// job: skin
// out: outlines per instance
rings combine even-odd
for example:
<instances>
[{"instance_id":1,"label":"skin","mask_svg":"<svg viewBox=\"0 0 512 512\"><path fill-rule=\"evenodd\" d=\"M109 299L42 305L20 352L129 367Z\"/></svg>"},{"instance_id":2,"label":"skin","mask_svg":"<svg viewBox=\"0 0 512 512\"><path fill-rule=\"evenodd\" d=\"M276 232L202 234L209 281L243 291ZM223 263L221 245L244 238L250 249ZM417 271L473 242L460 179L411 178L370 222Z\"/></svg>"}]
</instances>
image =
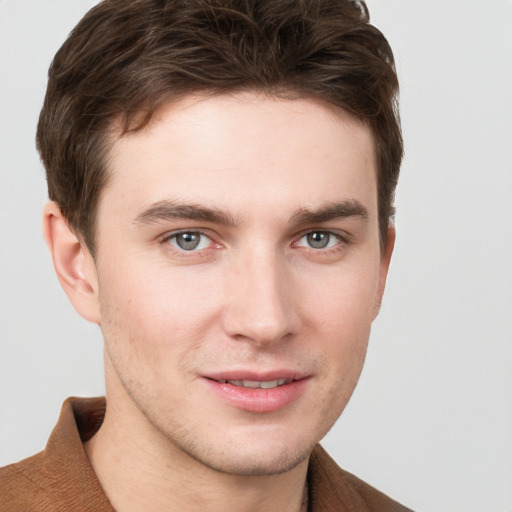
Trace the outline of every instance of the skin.
<instances>
[{"instance_id":1,"label":"skin","mask_svg":"<svg viewBox=\"0 0 512 512\"><path fill-rule=\"evenodd\" d=\"M163 108L145 129L116 138L108 161L111 178L101 195L97 218L97 252L94 258L68 228L55 203L45 208L44 230L61 283L80 315L101 326L105 342L105 365L108 408L102 428L84 447L100 481L116 510L186 510L301 510L309 453L336 421L350 398L362 368L371 326L380 306L394 240L392 227L384 251L379 246L376 169L372 136L367 126L341 110L315 99L280 99L252 91L229 95L188 97ZM304 380L300 391L291 402L271 412L246 411L227 402L210 388L208 376L234 370L257 374L291 372ZM184 251L185 233L198 237L198 247Z\"/></svg>"}]
</instances>

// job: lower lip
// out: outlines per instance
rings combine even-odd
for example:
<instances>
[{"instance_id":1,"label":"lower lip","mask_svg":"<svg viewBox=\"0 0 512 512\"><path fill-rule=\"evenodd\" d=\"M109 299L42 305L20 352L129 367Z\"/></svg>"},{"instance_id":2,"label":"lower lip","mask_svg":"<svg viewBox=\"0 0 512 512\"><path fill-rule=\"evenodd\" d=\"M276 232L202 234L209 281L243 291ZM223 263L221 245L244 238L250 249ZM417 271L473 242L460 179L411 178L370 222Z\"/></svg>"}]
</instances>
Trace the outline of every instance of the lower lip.
<instances>
[{"instance_id":1,"label":"lower lip","mask_svg":"<svg viewBox=\"0 0 512 512\"><path fill-rule=\"evenodd\" d=\"M265 413L277 411L291 404L301 396L309 379L305 378L284 385L269 389L253 388L247 388L226 383L220 383L215 380L205 378L204 381L215 394L230 405L234 407L245 411L257 413Z\"/></svg>"}]
</instances>

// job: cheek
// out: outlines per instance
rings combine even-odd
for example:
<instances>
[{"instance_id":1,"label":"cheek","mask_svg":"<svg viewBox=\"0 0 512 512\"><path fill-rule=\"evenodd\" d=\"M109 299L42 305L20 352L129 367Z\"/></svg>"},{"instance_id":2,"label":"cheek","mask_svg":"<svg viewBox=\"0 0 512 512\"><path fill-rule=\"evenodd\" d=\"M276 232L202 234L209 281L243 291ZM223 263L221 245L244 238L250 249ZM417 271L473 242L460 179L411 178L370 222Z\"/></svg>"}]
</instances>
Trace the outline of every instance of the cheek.
<instances>
[{"instance_id":1,"label":"cheek","mask_svg":"<svg viewBox=\"0 0 512 512\"><path fill-rule=\"evenodd\" d=\"M101 326L106 343L115 343L123 340L123 345L130 345L139 355L158 361L164 351L193 350L200 339L199 333L207 329L215 315L215 310L221 298L217 296L217 288L208 283L207 276L197 276L187 272L171 273L167 268L151 276L150 267L139 273L133 271L133 265L131 269L114 269L100 277Z\"/></svg>"},{"instance_id":2,"label":"cheek","mask_svg":"<svg viewBox=\"0 0 512 512\"><path fill-rule=\"evenodd\" d=\"M360 265L355 268L347 269L342 267L324 275L310 273L302 283L301 299L306 305L304 309L310 320L315 322L323 329L333 334L337 332L346 336L353 333L356 338L358 331L364 332L368 331L373 319L374 308L378 297L378 281L379 271L378 264L372 265ZM308 316L307 311L314 313Z\"/></svg>"},{"instance_id":3,"label":"cheek","mask_svg":"<svg viewBox=\"0 0 512 512\"><path fill-rule=\"evenodd\" d=\"M317 346L327 358L330 385L339 390L347 388L351 394L362 368L366 353L378 290L378 266L367 265L358 272L338 272L326 281L328 285L323 287L323 292L313 295L308 308L308 313L304 315L316 331L315 340L310 341Z\"/></svg>"}]
</instances>

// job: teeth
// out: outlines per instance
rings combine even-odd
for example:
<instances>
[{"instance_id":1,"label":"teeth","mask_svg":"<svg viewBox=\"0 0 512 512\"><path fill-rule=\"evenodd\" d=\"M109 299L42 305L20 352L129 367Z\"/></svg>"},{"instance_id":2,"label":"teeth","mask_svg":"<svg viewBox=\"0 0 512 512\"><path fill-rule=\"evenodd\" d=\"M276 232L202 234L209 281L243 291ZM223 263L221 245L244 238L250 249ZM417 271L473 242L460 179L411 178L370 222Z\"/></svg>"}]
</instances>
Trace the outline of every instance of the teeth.
<instances>
[{"instance_id":1,"label":"teeth","mask_svg":"<svg viewBox=\"0 0 512 512\"><path fill-rule=\"evenodd\" d=\"M264 381L260 383L260 387L264 389L270 389L274 388L278 386L278 380L273 380L275 381Z\"/></svg>"},{"instance_id":2,"label":"teeth","mask_svg":"<svg viewBox=\"0 0 512 512\"><path fill-rule=\"evenodd\" d=\"M291 382L291 379L277 379L270 381L262 381L240 380L218 380L219 383L227 383L231 384L235 386L248 388L255 389L271 389Z\"/></svg>"},{"instance_id":3,"label":"teeth","mask_svg":"<svg viewBox=\"0 0 512 512\"><path fill-rule=\"evenodd\" d=\"M261 387L263 387L264 382L253 381L247 380L243 380L242 385L244 386L242 387L253 388L259 388L261 383Z\"/></svg>"}]
</instances>

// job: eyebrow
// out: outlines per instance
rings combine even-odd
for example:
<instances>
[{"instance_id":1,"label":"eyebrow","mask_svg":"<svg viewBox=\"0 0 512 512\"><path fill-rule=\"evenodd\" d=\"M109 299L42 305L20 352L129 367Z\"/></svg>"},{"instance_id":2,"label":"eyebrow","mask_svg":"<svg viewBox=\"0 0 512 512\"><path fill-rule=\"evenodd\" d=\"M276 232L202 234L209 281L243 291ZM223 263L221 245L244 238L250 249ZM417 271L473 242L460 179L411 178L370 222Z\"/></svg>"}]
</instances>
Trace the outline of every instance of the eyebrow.
<instances>
[{"instance_id":1,"label":"eyebrow","mask_svg":"<svg viewBox=\"0 0 512 512\"><path fill-rule=\"evenodd\" d=\"M325 222L339 218L359 217L366 221L368 218L368 211L358 200L350 199L329 204L319 209L315 210L306 208L302 208L295 213L290 222L297 225L304 224L316 224Z\"/></svg>"},{"instance_id":2,"label":"eyebrow","mask_svg":"<svg viewBox=\"0 0 512 512\"><path fill-rule=\"evenodd\" d=\"M237 226L237 221L229 214L217 208L191 204L184 204L170 200L163 200L155 203L137 215L134 223L141 224L148 224L177 219L189 220L226 225L232 227ZM368 210L357 200L350 199L329 204L319 209L300 208L290 219L290 224L295 225L322 223L338 218L360 217L364 220L368 220Z\"/></svg>"},{"instance_id":3,"label":"eyebrow","mask_svg":"<svg viewBox=\"0 0 512 512\"><path fill-rule=\"evenodd\" d=\"M150 224L168 220L179 219L190 220L235 226L236 222L232 216L216 208L212 208L193 204L182 204L175 201L163 200L155 203L137 215L135 219L135 223L140 224Z\"/></svg>"}]
</instances>

